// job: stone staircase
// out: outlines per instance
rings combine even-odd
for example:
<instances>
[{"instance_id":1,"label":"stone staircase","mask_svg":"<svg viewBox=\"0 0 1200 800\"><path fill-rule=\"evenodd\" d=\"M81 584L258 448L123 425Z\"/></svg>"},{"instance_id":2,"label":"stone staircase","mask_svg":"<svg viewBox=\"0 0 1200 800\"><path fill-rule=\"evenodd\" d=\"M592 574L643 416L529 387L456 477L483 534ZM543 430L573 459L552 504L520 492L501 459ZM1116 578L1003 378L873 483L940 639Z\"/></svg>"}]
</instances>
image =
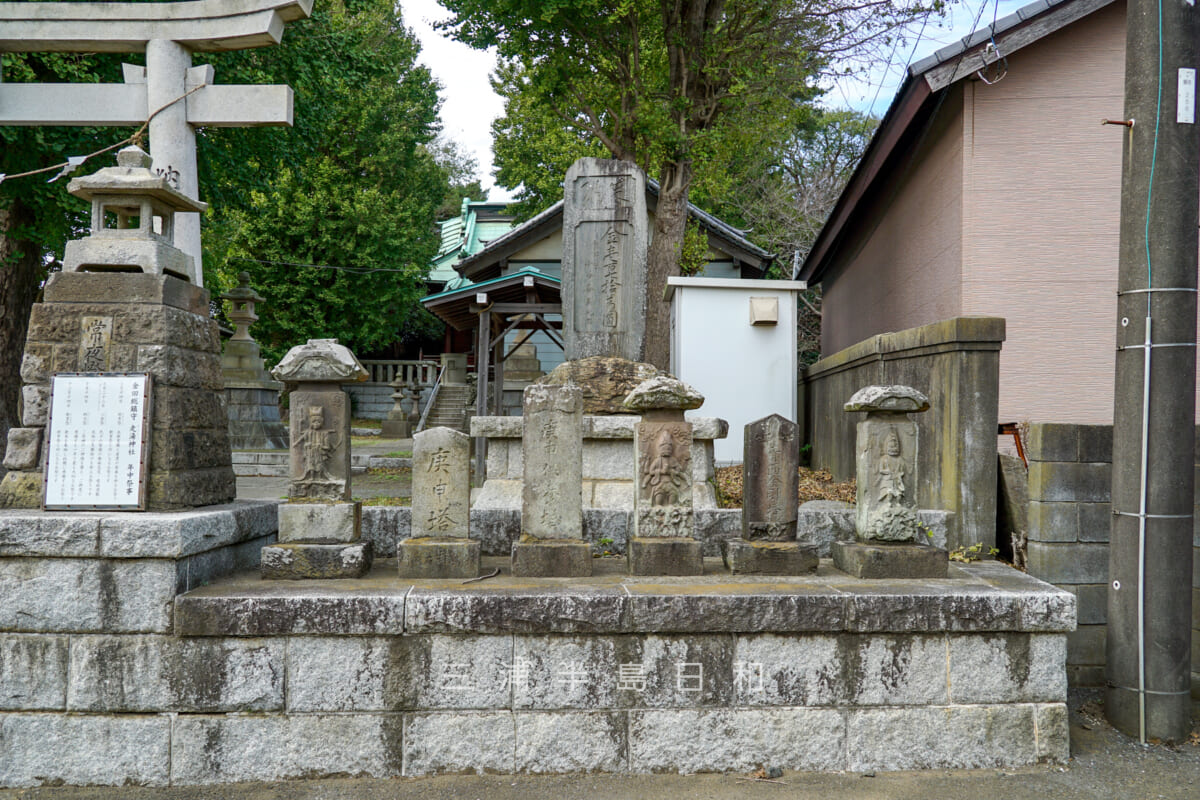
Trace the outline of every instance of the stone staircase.
<instances>
[{"instance_id":1,"label":"stone staircase","mask_svg":"<svg viewBox=\"0 0 1200 800\"><path fill-rule=\"evenodd\" d=\"M471 399L471 387L467 385L449 384L442 384L426 422L426 429L437 427L448 427L461 432L466 432L466 412Z\"/></svg>"}]
</instances>

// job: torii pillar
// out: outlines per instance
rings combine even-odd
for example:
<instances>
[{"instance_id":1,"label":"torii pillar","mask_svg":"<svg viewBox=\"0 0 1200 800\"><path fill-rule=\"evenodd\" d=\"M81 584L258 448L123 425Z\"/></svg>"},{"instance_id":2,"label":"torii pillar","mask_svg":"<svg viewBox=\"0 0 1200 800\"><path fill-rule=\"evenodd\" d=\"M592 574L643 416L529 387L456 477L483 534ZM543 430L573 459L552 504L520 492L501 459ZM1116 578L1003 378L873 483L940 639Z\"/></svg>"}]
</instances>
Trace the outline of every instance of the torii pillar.
<instances>
[{"instance_id":1,"label":"torii pillar","mask_svg":"<svg viewBox=\"0 0 1200 800\"><path fill-rule=\"evenodd\" d=\"M146 68L124 64L124 84L0 84L0 125L53 126L138 126L162 107L172 104L149 122L149 138L154 167L175 179L180 193L199 201L195 127L291 126L293 95L289 86L216 86L212 66L192 66L192 53L238 50L279 44L286 23L310 16L313 0L194 0L190 2L144 3L112 2L0 2L0 52L146 52ZM196 285L203 285L199 213L180 213L175 218L175 246L194 258ZM172 102L195 88L195 92L176 103Z\"/></svg>"}]
</instances>

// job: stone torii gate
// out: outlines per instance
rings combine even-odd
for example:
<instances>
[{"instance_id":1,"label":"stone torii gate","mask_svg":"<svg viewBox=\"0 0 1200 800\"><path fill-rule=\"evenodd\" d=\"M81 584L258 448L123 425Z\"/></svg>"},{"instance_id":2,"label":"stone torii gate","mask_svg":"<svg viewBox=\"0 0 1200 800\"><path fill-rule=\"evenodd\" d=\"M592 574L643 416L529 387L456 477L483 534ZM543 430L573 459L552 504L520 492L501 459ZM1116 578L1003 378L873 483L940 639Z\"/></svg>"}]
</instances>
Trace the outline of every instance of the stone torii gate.
<instances>
[{"instance_id":1,"label":"stone torii gate","mask_svg":"<svg viewBox=\"0 0 1200 800\"><path fill-rule=\"evenodd\" d=\"M211 65L192 66L192 52L220 52L279 44L286 23L310 16L313 0L194 0L190 2L147 3L113 2L0 2L0 52L146 52L146 67L124 64L124 84L0 84L0 125L53 126L137 126L158 112L149 122L149 139L155 167L178 176L178 191L198 201L195 127L291 126L294 96L287 85L217 86ZM203 285L199 213L176 214L174 244L194 259L196 285Z\"/></svg>"}]
</instances>

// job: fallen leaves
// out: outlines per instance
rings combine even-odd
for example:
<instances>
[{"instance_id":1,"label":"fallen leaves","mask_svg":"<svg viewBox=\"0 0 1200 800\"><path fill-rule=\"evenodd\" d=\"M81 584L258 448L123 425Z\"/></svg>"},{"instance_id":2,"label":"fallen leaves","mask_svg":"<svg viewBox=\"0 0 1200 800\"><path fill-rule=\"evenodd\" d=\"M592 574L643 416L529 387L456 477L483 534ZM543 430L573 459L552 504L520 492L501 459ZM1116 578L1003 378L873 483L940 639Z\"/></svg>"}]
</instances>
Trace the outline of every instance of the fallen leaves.
<instances>
[{"instance_id":1,"label":"fallen leaves","mask_svg":"<svg viewBox=\"0 0 1200 800\"><path fill-rule=\"evenodd\" d=\"M820 469L816 470L803 467L798 469L799 479L799 487L798 498L800 503L816 500L832 500L855 503L856 481L836 482L828 470ZM741 508L743 504L743 469L741 465L716 468L716 485L718 505L722 508Z\"/></svg>"}]
</instances>

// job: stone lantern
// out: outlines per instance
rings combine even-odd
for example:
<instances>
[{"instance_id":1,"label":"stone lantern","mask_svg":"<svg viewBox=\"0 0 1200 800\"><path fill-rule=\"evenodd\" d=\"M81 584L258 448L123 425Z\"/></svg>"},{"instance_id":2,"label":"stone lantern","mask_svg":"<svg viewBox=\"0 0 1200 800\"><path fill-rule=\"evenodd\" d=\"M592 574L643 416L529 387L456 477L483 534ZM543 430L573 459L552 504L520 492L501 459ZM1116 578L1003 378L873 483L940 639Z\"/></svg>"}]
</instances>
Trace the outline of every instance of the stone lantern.
<instances>
[{"instance_id":1,"label":"stone lantern","mask_svg":"<svg viewBox=\"0 0 1200 800\"><path fill-rule=\"evenodd\" d=\"M90 236L66 243L63 272L87 272L110 271L173 275L193 284L197 283L194 259L174 245L174 213L179 212L203 212L208 204L189 198L171 186L167 177L155 174L150 168L152 158L137 146L132 145L119 151L117 156L118 166L102 169L91 175L73 179L67 187L71 194L92 203Z\"/></svg>"},{"instance_id":2,"label":"stone lantern","mask_svg":"<svg viewBox=\"0 0 1200 800\"><path fill-rule=\"evenodd\" d=\"M288 434L280 418L279 396L284 384L273 380L266 370L258 344L249 333L249 326L258 319L254 307L265 300L249 284L249 274L243 271L239 275L239 286L219 297L232 303L228 318L235 324L235 333L225 344L221 365L231 444L234 450L256 450L285 449L288 445Z\"/></svg>"}]
</instances>

